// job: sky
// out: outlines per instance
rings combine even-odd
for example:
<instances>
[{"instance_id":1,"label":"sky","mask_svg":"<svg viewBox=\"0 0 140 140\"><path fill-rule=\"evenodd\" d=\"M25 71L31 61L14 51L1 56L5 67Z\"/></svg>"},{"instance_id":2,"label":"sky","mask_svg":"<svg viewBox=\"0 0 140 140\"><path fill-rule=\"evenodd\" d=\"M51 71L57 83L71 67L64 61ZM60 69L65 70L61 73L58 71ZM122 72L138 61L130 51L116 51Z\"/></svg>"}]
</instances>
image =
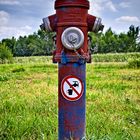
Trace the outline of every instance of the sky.
<instances>
[{"instance_id":1,"label":"sky","mask_svg":"<svg viewBox=\"0 0 140 140\"><path fill-rule=\"evenodd\" d=\"M54 1L56 0L0 0L0 41L4 38L10 38L13 36L17 38L20 36L28 35L31 34L39 29L39 26L42 22L42 18L46 17L55 13L54 6ZM118 33L123 32L127 32L130 26L131 25L140 26L140 0L89 0L90 2L90 7L89 14L102 18L102 22L105 26L104 31L106 31L110 26L114 32Z\"/></svg>"}]
</instances>

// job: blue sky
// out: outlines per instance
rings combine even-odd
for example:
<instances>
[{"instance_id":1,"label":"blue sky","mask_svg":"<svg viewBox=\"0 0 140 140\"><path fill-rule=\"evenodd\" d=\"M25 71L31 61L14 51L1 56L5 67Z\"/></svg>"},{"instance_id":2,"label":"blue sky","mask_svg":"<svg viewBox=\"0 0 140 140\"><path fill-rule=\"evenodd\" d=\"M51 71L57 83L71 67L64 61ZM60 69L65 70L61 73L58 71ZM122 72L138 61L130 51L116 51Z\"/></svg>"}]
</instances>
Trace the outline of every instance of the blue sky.
<instances>
[{"instance_id":1,"label":"blue sky","mask_svg":"<svg viewBox=\"0 0 140 140\"><path fill-rule=\"evenodd\" d=\"M42 18L47 17L47 16L55 13L54 8L54 1L56 0L0 0L0 40L3 38L10 38L14 35L17 39L20 35L22 36L30 34L38 30L39 26L42 22ZM105 31L110 27L111 27L114 32L118 33L127 31L130 25L140 26L140 0L89 0L90 2L90 8L89 13L98 17L102 17L102 22L105 26L104 32Z\"/></svg>"}]
</instances>

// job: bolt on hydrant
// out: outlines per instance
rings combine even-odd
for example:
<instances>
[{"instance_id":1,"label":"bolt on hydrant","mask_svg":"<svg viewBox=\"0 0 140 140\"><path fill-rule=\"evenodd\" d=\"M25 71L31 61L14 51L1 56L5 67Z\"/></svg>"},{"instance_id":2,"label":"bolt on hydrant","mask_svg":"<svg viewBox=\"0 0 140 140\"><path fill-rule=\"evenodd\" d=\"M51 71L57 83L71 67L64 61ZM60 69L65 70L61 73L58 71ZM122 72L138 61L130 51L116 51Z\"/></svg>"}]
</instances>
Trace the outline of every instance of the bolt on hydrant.
<instances>
[{"instance_id":1,"label":"bolt on hydrant","mask_svg":"<svg viewBox=\"0 0 140 140\"><path fill-rule=\"evenodd\" d=\"M98 31L102 31L104 27L101 22L101 18L96 17L88 14L89 6L89 0L56 0L55 3L56 14L55 14L43 19L43 24L41 25L41 29L48 31L56 32L55 42L56 44L56 49L53 54L53 62L58 64L58 81L59 85L58 90L58 133L58 140L85 140L85 111L86 105L85 107L86 101L85 97L86 95L86 62L91 63L91 54L88 45L89 42L88 37L88 32L93 32L97 33Z\"/></svg>"}]
</instances>

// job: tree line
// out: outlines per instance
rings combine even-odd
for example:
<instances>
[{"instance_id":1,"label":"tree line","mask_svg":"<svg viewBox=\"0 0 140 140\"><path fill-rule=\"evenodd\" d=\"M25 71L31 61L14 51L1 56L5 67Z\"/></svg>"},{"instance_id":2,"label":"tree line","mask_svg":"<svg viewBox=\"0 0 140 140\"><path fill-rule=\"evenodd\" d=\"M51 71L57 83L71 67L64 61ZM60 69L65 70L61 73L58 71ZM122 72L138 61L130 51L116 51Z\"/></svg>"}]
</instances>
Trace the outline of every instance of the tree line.
<instances>
[{"instance_id":1,"label":"tree line","mask_svg":"<svg viewBox=\"0 0 140 140\"><path fill-rule=\"evenodd\" d=\"M140 39L139 35L140 31L140 26L136 27L132 25L131 25L128 30L128 32L124 33L117 34L110 28L104 33L99 33L95 34L93 33L89 33L89 38L91 39L90 48L91 52L94 53L119 53L136 52L140 52ZM4 53L4 48L5 48L12 53L13 56L36 56L47 55L51 55L53 50L55 49L55 46L52 39L52 37L56 34L48 32L41 31L43 30L38 30L38 31L30 35L22 37L21 35L18 39L17 39L13 37L10 39L4 39L0 41L0 57L2 52ZM2 47L3 45L3 49L1 49Z\"/></svg>"},{"instance_id":2,"label":"tree line","mask_svg":"<svg viewBox=\"0 0 140 140\"><path fill-rule=\"evenodd\" d=\"M99 53L119 53L136 52L140 52L140 35L139 37L140 30L140 26L136 27L132 25L131 25L127 33L123 33L117 34L115 32L114 33L110 27L105 33L99 33L95 35L94 33L90 33L91 39L92 37L91 45L91 49L96 52Z\"/></svg>"}]
</instances>

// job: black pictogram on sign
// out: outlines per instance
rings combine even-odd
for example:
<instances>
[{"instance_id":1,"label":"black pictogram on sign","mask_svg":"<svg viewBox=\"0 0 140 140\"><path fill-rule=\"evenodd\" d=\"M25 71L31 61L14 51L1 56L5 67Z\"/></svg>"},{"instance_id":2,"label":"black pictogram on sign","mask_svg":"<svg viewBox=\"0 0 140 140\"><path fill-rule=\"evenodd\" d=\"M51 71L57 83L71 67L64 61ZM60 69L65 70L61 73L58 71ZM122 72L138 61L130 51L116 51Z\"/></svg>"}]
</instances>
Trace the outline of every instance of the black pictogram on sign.
<instances>
[{"instance_id":1,"label":"black pictogram on sign","mask_svg":"<svg viewBox=\"0 0 140 140\"><path fill-rule=\"evenodd\" d=\"M81 98L81 97L83 93L83 87L84 89L83 84L81 80L82 79L80 79L75 76L70 75L66 77L62 80L61 87L61 91L64 98L70 101L75 101Z\"/></svg>"}]
</instances>

